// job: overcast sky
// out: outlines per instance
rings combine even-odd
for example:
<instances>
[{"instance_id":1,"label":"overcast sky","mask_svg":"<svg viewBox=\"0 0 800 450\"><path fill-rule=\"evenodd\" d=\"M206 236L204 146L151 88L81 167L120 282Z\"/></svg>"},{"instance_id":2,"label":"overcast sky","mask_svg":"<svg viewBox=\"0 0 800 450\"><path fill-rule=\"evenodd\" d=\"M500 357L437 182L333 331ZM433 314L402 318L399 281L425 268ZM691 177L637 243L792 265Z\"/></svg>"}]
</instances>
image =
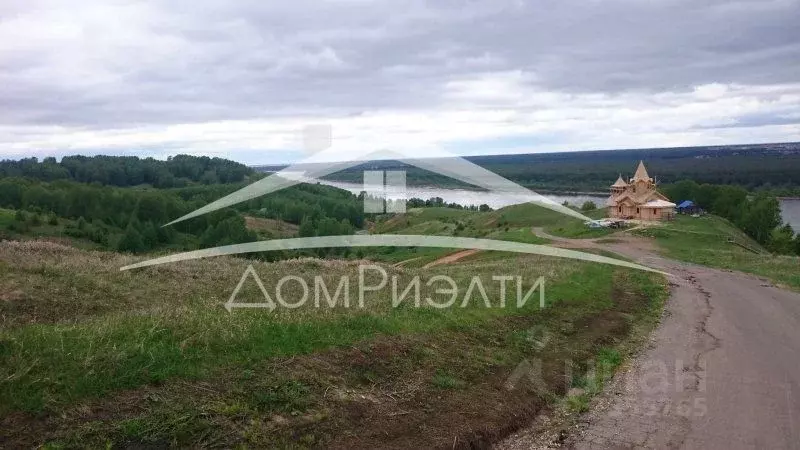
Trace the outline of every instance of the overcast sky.
<instances>
[{"instance_id":1,"label":"overcast sky","mask_svg":"<svg viewBox=\"0 0 800 450\"><path fill-rule=\"evenodd\" d=\"M594 149L800 141L800 0L619 0L467 1L265 0L75 1L3 0L0 4L0 158L76 154L132 154L160 157L180 153L222 156L248 163L290 162L302 158L300 131L308 124L330 124L335 147L345 160L350 151L393 149L415 152L443 149L461 154L514 153Z\"/></svg>"}]
</instances>

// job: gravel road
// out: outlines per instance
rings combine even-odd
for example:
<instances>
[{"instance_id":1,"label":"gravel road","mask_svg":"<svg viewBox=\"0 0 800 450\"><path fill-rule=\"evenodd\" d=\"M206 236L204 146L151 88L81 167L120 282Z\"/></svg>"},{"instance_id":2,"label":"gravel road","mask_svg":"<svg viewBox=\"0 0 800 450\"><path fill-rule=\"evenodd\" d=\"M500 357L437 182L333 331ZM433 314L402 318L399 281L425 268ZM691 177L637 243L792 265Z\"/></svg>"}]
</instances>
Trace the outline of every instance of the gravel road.
<instances>
[{"instance_id":1,"label":"gravel road","mask_svg":"<svg viewBox=\"0 0 800 450\"><path fill-rule=\"evenodd\" d=\"M672 290L662 322L654 333L650 345L608 387L593 404L592 410L583 416L578 426L556 440L543 440L539 429L523 430L497 446L500 450L557 447L580 449L633 448L718 449L800 449L800 294L774 287L770 282L751 275L703 267L662 258L644 241L631 237L611 244L587 244L609 249L672 274ZM564 247L587 246L586 242L549 237Z\"/></svg>"}]
</instances>

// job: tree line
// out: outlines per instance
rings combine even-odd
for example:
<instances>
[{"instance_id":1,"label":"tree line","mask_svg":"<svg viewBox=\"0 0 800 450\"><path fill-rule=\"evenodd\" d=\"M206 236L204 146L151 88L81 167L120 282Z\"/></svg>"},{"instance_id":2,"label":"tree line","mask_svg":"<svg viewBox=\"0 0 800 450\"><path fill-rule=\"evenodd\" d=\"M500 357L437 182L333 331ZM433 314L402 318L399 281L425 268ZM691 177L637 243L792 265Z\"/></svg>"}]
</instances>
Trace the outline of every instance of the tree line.
<instances>
[{"instance_id":1,"label":"tree line","mask_svg":"<svg viewBox=\"0 0 800 450\"><path fill-rule=\"evenodd\" d=\"M244 214L281 220L302 226L304 235L347 234L363 225L364 219L359 198L346 191L319 185L298 185L215 212L194 218L166 227L161 226L242 187L244 183L231 184L197 185L174 189L124 188L64 180L49 182L23 178L1 178L0 183L0 207L18 210L9 232L24 233L43 225L58 226L63 234L92 241L107 249L136 253L159 249L188 250L257 240L256 235L245 226Z\"/></svg>"},{"instance_id":2,"label":"tree line","mask_svg":"<svg viewBox=\"0 0 800 450\"><path fill-rule=\"evenodd\" d=\"M425 200L418 198L410 198L407 202L407 207L411 208L432 207L444 207L454 209L487 212L492 211L492 209L488 204L472 205L466 206L455 202L447 203L440 197L433 197Z\"/></svg>"},{"instance_id":3,"label":"tree line","mask_svg":"<svg viewBox=\"0 0 800 450\"><path fill-rule=\"evenodd\" d=\"M735 185L751 190L768 190L788 195L800 195L800 143L781 143L737 146L623 150L474 156L464 158L474 163L524 186L532 189L576 192L601 191L605 192L618 175L631 176L640 160L644 160L650 174L663 184L673 183L683 179L691 179L701 183ZM328 179L360 183L363 177L363 170L405 170L408 185L450 188L470 188L470 185L440 174L421 169L401 162L384 160L366 162L328 176Z\"/></svg>"},{"instance_id":4,"label":"tree line","mask_svg":"<svg viewBox=\"0 0 800 450\"><path fill-rule=\"evenodd\" d=\"M211 158L204 156L179 155L162 160L132 156L109 156L101 155L89 157L76 155L63 157L60 162L53 157L48 157L40 161L35 157L16 160L0 160L0 177L22 177L43 181L70 180L80 182L124 187L129 186L149 185L160 188L181 187L196 183L209 184L242 182L246 177L254 174L253 170L242 164L222 158Z\"/></svg>"},{"instance_id":5,"label":"tree line","mask_svg":"<svg viewBox=\"0 0 800 450\"><path fill-rule=\"evenodd\" d=\"M764 247L775 253L800 255L800 234L796 235L790 225L782 223L780 204L776 198L764 192L750 193L742 187L726 185L700 184L692 180L682 180L676 183L662 187L663 193L675 201L692 200L700 207L709 212L727 219Z\"/></svg>"}]
</instances>

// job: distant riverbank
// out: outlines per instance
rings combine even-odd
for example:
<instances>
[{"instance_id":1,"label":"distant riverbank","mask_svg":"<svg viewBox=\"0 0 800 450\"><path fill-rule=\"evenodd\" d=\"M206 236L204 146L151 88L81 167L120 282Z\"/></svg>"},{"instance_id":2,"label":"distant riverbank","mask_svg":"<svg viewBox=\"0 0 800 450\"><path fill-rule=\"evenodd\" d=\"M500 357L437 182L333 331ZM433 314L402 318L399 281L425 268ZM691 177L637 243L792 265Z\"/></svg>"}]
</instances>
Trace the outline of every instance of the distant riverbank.
<instances>
[{"instance_id":1,"label":"distant riverbank","mask_svg":"<svg viewBox=\"0 0 800 450\"><path fill-rule=\"evenodd\" d=\"M422 187L408 186L404 189L395 189L391 186L386 186L386 196L390 199L402 199L419 198L425 200L436 197L441 198L446 203L454 203L466 206L478 206L485 204L495 209L529 201L515 193L493 192L483 190L455 189L435 187ZM581 205L587 201L592 201L599 207L603 207L608 195L596 192L574 193L536 191L540 194L558 203L567 202L572 205ZM321 183L349 191L357 195L364 190L363 184L325 180L316 180ZM382 190L378 186L374 190Z\"/></svg>"},{"instance_id":2,"label":"distant riverbank","mask_svg":"<svg viewBox=\"0 0 800 450\"><path fill-rule=\"evenodd\" d=\"M445 203L454 203L466 206L485 204L495 209L528 201L518 196L506 193L481 190L446 188L427 186L409 186L402 190L393 191L391 187L387 186L386 198L395 199L419 198L425 200L437 197L442 198ZM599 207L604 207L608 194L600 192L570 192L551 190L537 190L538 193L558 203L568 202L569 204L579 206L588 201L592 201ZM796 230L800 230L800 197L779 197L782 219ZM326 180L316 180L321 183L349 191L357 195L364 190L363 184Z\"/></svg>"}]
</instances>

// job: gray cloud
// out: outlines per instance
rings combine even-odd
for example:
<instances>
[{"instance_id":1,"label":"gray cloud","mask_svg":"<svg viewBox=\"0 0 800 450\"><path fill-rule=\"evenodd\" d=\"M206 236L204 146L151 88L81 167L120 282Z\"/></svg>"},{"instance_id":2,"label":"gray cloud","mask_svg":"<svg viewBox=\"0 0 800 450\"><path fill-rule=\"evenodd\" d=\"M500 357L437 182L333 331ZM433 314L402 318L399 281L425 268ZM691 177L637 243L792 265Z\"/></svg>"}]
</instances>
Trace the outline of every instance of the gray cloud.
<instances>
[{"instance_id":1,"label":"gray cloud","mask_svg":"<svg viewBox=\"0 0 800 450\"><path fill-rule=\"evenodd\" d=\"M724 123L713 125L699 125L691 128L701 130L708 129L735 128L749 128L782 125L800 125L800 115L783 115L776 112L770 113L742 114L734 120L728 123Z\"/></svg>"},{"instance_id":2,"label":"gray cloud","mask_svg":"<svg viewBox=\"0 0 800 450\"><path fill-rule=\"evenodd\" d=\"M568 93L618 93L622 91L683 92L703 84L718 82L754 85L800 82L800 3L794 0L712 1L681 0L635 1L546 0L537 2L448 0L432 6L422 2L344 0L340 1L236 2L197 0L137 4L80 2L60 12L48 4L11 3L0 8L0 83L0 125L58 125L98 128L326 114L343 115L378 109L432 108L444 102L443 88L448 82L473 78L488 73L518 70L527 75L526 82L541 90Z\"/></svg>"}]
</instances>

